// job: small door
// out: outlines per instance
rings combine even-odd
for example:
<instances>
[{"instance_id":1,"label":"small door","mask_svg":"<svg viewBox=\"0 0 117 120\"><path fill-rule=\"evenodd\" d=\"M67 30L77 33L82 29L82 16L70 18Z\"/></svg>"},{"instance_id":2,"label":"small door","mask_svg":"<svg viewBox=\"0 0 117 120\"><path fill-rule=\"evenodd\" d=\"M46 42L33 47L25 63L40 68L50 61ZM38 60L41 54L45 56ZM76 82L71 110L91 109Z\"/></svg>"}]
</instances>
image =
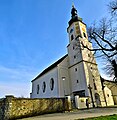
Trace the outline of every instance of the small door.
<instances>
[{"instance_id":1,"label":"small door","mask_svg":"<svg viewBox=\"0 0 117 120\"><path fill-rule=\"evenodd\" d=\"M100 106L101 106L101 104L100 97L98 93L95 93L95 98L97 106L97 107Z\"/></svg>"}]
</instances>

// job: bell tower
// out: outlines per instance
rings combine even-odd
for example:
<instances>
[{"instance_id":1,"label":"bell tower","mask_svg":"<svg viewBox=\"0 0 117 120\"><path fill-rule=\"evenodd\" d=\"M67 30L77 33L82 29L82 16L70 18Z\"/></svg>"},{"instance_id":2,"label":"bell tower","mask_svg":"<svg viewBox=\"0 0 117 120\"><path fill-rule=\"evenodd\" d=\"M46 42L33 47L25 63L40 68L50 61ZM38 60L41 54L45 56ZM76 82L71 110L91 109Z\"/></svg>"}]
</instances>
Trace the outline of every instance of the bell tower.
<instances>
[{"instance_id":1,"label":"bell tower","mask_svg":"<svg viewBox=\"0 0 117 120\"><path fill-rule=\"evenodd\" d=\"M92 48L92 44L88 41L88 37L86 29L86 25L78 15L76 8L72 4L71 14L71 18L69 22L68 23L69 25L67 29L68 34L69 38L69 43L67 47L68 52L69 64L69 68L71 87L71 93L73 93L72 95L74 98L77 94L78 95L81 97L88 97L90 100L93 107L98 106L105 106L104 98L101 84L100 77L97 66L96 61L94 57L93 52L88 50L87 48L83 48L82 44L86 45L90 48Z\"/></svg>"}]
</instances>

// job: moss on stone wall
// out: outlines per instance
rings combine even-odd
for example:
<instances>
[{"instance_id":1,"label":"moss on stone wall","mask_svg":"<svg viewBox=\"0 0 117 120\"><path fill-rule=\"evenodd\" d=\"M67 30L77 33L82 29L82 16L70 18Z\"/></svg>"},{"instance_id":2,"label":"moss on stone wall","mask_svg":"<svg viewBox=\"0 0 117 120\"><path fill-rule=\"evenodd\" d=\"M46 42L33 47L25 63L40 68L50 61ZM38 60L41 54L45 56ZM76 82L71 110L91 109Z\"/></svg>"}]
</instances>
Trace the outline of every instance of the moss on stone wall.
<instances>
[{"instance_id":1,"label":"moss on stone wall","mask_svg":"<svg viewBox=\"0 0 117 120\"><path fill-rule=\"evenodd\" d=\"M0 120L2 120L4 115L4 99L0 99Z\"/></svg>"},{"instance_id":2,"label":"moss on stone wall","mask_svg":"<svg viewBox=\"0 0 117 120\"><path fill-rule=\"evenodd\" d=\"M8 119L13 119L26 117L38 115L48 113L58 112L67 111L71 108L70 105L71 105L66 98L51 98L39 99L35 98L37 99L20 98L16 98L12 96L7 96L4 100L4 115L3 119L7 120Z\"/></svg>"}]
</instances>

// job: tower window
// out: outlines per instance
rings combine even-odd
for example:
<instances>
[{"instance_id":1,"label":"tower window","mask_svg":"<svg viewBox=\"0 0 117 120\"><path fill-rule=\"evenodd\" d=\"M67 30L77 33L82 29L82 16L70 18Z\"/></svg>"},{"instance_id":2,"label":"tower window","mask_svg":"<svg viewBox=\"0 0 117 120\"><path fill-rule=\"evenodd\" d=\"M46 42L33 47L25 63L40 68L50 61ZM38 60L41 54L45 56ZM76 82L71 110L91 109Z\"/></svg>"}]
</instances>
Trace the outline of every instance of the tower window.
<instances>
[{"instance_id":1,"label":"tower window","mask_svg":"<svg viewBox=\"0 0 117 120\"><path fill-rule=\"evenodd\" d=\"M94 89L97 90L96 84L94 82Z\"/></svg>"},{"instance_id":2,"label":"tower window","mask_svg":"<svg viewBox=\"0 0 117 120\"><path fill-rule=\"evenodd\" d=\"M79 83L79 80L77 80L77 83Z\"/></svg>"},{"instance_id":3,"label":"tower window","mask_svg":"<svg viewBox=\"0 0 117 120\"><path fill-rule=\"evenodd\" d=\"M74 55L74 60L76 57L76 55Z\"/></svg>"},{"instance_id":4,"label":"tower window","mask_svg":"<svg viewBox=\"0 0 117 120\"><path fill-rule=\"evenodd\" d=\"M37 94L39 94L39 83L37 86Z\"/></svg>"},{"instance_id":5,"label":"tower window","mask_svg":"<svg viewBox=\"0 0 117 120\"><path fill-rule=\"evenodd\" d=\"M75 49L74 45L73 47L73 51Z\"/></svg>"},{"instance_id":6,"label":"tower window","mask_svg":"<svg viewBox=\"0 0 117 120\"><path fill-rule=\"evenodd\" d=\"M73 29L71 29L70 32L71 34L73 31Z\"/></svg>"},{"instance_id":7,"label":"tower window","mask_svg":"<svg viewBox=\"0 0 117 120\"><path fill-rule=\"evenodd\" d=\"M86 38L86 34L83 32L84 37Z\"/></svg>"},{"instance_id":8,"label":"tower window","mask_svg":"<svg viewBox=\"0 0 117 120\"><path fill-rule=\"evenodd\" d=\"M75 68L75 71L77 71L77 68Z\"/></svg>"},{"instance_id":9,"label":"tower window","mask_svg":"<svg viewBox=\"0 0 117 120\"><path fill-rule=\"evenodd\" d=\"M71 36L71 42L74 38L73 33Z\"/></svg>"}]
</instances>

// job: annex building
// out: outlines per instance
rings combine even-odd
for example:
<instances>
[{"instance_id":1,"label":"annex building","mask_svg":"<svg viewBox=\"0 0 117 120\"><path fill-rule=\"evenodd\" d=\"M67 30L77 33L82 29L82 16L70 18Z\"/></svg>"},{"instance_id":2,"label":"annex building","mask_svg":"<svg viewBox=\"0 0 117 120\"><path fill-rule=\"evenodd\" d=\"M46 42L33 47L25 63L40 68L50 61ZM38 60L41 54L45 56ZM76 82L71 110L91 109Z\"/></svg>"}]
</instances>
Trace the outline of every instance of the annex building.
<instances>
[{"instance_id":1,"label":"annex building","mask_svg":"<svg viewBox=\"0 0 117 120\"><path fill-rule=\"evenodd\" d=\"M82 20L77 14L77 11L73 4L71 11L71 18L69 22L68 21L68 26L67 30L69 37L69 43L67 47L67 49L68 53L57 61L47 68L37 76L37 77L32 80L32 89L31 98L53 98L51 97L58 98L68 96L74 101L76 96L79 96L79 98L85 98L89 100L92 107L99 106L104 106L106 105L104 92L102 88L99 71L98 70L95 58L94 57L93 52L88 50L87 48L83 48L82 44L86 45L90 48L92 48L92 44L88 41L88 38L86 29L86 25ZM112 101L111 91L107 92L108 96L108 105L113 105L113 99Z\"/></svg>"}]
</instances>

